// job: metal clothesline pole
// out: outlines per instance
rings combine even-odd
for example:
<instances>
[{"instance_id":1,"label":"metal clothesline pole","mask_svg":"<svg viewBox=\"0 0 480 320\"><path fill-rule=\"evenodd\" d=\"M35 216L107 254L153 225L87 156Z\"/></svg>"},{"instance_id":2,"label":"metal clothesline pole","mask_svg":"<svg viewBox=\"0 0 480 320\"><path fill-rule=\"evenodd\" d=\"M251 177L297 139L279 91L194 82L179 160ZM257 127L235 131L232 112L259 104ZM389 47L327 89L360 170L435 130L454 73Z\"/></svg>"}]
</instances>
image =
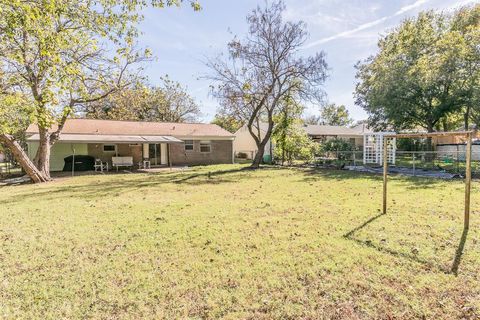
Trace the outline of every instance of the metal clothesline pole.
<instances>
[{"instance_id":1,"label":"metal clothesline pole","mask_svg":"<svg viewBox=\"0 0 480 320\"><path fill-rule=\"evenodd\" d=\"M465 187L465 199L464 222L464 228L467 229L469 228L470 212L470 204L471 182L471 160L472 138L472 133L468 133L467 138L466 162Z\"/></svg>"}]
</instances>

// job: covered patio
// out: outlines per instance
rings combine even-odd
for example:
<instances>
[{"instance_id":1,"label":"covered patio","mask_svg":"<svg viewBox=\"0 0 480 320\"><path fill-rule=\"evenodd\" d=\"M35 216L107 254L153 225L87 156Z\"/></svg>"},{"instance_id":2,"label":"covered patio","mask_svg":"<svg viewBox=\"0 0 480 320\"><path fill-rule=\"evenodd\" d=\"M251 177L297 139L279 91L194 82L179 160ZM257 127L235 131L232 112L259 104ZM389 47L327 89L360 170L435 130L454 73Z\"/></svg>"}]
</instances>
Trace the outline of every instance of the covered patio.
<instances>
[{"instance_id":1,"label":"covered patio","mask_svg":"<svg viewBox=\"0 0 480 320\"><path fill-rule=\"evenodd\" d=\"M81 156L81 155L93 157L97 163L102 163L105 169L117 169L120 167L141 168L145 169L159 167L172 167L171 144L182 144L183 141L171 136L157 135L102 135L80 134L62 134L57 142L53 147L55 150L55 157L51 159L52 164L59 170L63 169L64 162L64 158L70 156ZM39 141L39 135L35 134L28 138L29 142L34 143ZM35 144L32 149L28 152L36 152Z\"/></svg>"}]
</instances>

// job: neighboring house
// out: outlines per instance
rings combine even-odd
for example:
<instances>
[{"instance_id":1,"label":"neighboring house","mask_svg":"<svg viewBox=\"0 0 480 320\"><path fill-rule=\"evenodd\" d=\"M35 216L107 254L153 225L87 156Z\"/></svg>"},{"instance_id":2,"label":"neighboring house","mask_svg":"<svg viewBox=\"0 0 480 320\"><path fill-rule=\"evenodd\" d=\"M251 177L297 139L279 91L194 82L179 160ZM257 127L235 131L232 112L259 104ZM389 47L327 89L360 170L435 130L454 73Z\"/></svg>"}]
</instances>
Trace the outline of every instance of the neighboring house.
<instances>
[{"instance_id":1,"label":"neighboring house","mask_svg":"<svg viewBox=\"0 0 480 320\"><path fill-rule=\"evenodd\" d=\"M310 138L316 142L321 143L331 139L339 138L350 142L359 149L362 149L364 139L363 134L372 132L365 124L361 124L352 128L340 126L318 125L306 125L302 126ZM234 150L237 157L240 155L246 155L248 159L252 159L255 155L257 151L257 146L246 125L244 125L235 133ZM274 144L269 140L265 147L265 155L269 155L273 154ZM260 123L260 132L262 139L267 129L267 123Z\"/></svg>"},{"instance_id":2,"label":"neighboring house","mask_svg":"<svg viewBox=\"0 0 480 320\"><path fill-rule=\"evenodd\" d=\"M211 124L169 123L102 120L86 119L68 119L64 127L58 142L52 147L50 161L50 170L55 171L62 171L64 164L64 158L73 154L78 155L87 155L111 164L113 157L132 157L135 165L145 160L149 160L152 166L217 164L234 163L233 145L234 135L216 125ZM38 148L39 142L38 126L32 124L27 130L28 155L32 160ZM53 126L52 131L57 130Z\"/></svg>"},{"instance_id":3,"label":"neighboring house","mask_svg":"<svg viewBox=\"0 0 480 320\"><path fill-rule=\"evenodd\" d=\"M240 158L253 159L258 151L255 141L251 135L246 124L239 129L235 133L235 139L233 143L234 151L236 156ZM273 152L274 146L270 138L265 146L264 156L271 156L273 159ZM265 123L260 123L259 128L254 128L254 130L259 130L261 139L263 139L268 128L268 125Z\"/></svg>"},{"instance_id":4,"label":"neighboring house","mask_svg":"<svg viewBox=\"0 0 480 320\"><path fill-rule=\"evenodd\" d=\"M309 137L313 140L320 143L333 139L342 139L348 141L358 149L362 149L364 141L363 137L365 133L371 133L372 131L364 124L360 124L356 126L351 128L342 126L318 125L308 125L304 126L304 128Z\"/></svg>"}]
</instances>

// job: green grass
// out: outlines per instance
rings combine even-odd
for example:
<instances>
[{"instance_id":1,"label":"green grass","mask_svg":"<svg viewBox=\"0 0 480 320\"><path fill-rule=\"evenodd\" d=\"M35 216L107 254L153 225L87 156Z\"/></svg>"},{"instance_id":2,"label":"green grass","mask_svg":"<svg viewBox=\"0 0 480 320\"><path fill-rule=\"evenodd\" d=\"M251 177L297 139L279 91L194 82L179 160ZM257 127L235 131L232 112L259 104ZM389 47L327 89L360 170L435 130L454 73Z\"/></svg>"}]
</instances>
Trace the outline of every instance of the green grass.
<instances>
[{"instance_id":1,"label":"green grass","mask_svg":"<svg viewBox=\"0 0 480 320\"><path fill-rule=\"evenodd\" d=\"M96 175L64 179L47 184L0 188L0 319L217 319L360 319L383 318L473 319L480 317L480 195L477 181L473 185L472 198L473 210L471 228L462 242L464 186L461 181L446 181L393 177L389 186L389 214L379 215L382 188L381 177L348 172L273 168L244 172L234 165L197 168L184 172L166 172L154 174Z\"/></svg>"}]
</instances>

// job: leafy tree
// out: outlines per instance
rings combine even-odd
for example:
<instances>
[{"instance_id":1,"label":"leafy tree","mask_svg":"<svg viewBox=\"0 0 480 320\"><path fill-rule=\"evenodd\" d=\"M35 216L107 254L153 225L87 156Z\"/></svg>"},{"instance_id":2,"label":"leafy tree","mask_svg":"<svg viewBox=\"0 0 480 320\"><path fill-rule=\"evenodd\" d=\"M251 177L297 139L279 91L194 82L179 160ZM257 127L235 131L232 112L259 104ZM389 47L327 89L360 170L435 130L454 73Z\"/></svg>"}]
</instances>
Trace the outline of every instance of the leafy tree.
<instances>
[{"instance_id":1,"label":"leafy tree","mask_svg":"<svg viewBox=\"0 0 480 320\"><path fill-rule=\"evenodd\" d=\"M301 119L296 119L293 124L285 129L286 135L279 142L281 143L276 144L274 152L277 159L281 159L283 165L285 161L289 164L292 164L296 160L300 160L311 161L319 149L319 144L313 141L306 133L301 126L302 122ZM273 141L277 141L277 139L274 135Z\"/></svg>"},{"instance_id":2,"label":"leafy tree","mask_svg":"<svg viewBox=\"0 0 480 320\"><path fill-rule=\"evenodd\" d=\"M234 117L230 115L219 112L215 116L211 123L217 125L230 132L230 133L234 133L243 126L242 122Z\"/></svg>"},{"instance_id":3,"label":"leafy tree","mask_svg":"<svg viewBox=\"0 0 480 320\"><path fill-rule=\"evenodd\" d=\"M462 50L459 54L464 62L463 69L467 77L465 85L469 89L463 117L464 124L464 128L468 130L470 119L478 126L480 123L480 38L480 4L470 7L466 7L459 9L453 17L451 25L451 32L457 36L457 40L461 45Z\"/></svg>"},{"instance_id":4,"label":"leafy tree","mask_svg":"<svg viewBox=\"0 0 480 320\"><path fill-rule=\"evenodd\" d=\"M452 113L442 117L435 127L435 131L452 131L457 130L463 127L465 119L464 114L463 115L461 111L456 113ZM467 126L468 128L468 123Z\"/></svg>"},{"instance_id":5,"label":"leafy tree","mask_svg":"<svg viewBox=\"0 0 480 320\"><path fill-rule=\"evenodd\" d=\"M228 44L230 58L226 60L221 57L211 60L207 64L213 72L208 78L214 82L212 88L214 96L218 98L224 113L230 115L246 124L249 131L257 146L258 151L252 163L252 168L258 168L262 160L265 146L271 136L274 125L274 117L280 113L284 105L281 101L287 96L297 101L308 99L317 101L323 99L323 91L321 87L326 77L326 64L323 52L310 57L299 56L298 52L307 39L307 34L304 22L285 22L281 16L285 9L283 1L276 1L264 8L257 7L247 18L249 28L247 36L242 40L235 38ZM260 135L259 130L255 129L259 122L264 122L268 125L264 134Z\"/></svg>"},{"instance_id":6,"label":"leafy tree","mask_svg":"<svg viewBox=\"0 0 480 320\"><path fill-rule=\"evenodd\" d=\"M324 125L341 126L348 126L353 123L353 119L350 117L349 112L344 105L337 105L332 103L323 107L321 110L320 122Z\"/></svg>"},{"instance_id":7,"label":"leafy tree","mask_svg":"<svg viewBox=\"0 0 480 320\"><path fill-rule=\"evenodd\" d=\"M303 127L303 122L300 118L304 108L288 97L284 98L284 106L281 111L274 119L276 124L273 130L272 139L275 145L275 158L281 159L282 166L286 160L290 165L295 160L312 160L319 145L309 138Z\"/></svg>"},{"instance_id":8,"label":"leafy tree","mask_svg":"<svg viewBox=\"0 0 480 320\"><path fill-rule=\"evenodd\" d=\"M357 65L357 73L356 102L366 110L369 115L369 124L376 129L384 129L390 126L397 130L422 127L429 132L433 132L442 120L452 114L461 112L471 101L475 87L478 87L478 78L471 76L478 73L478 26L464 28L472 32L463 34L456 29L453 16L431 11L421 13L415 18L407 19L399 27L379 40L379 53ZM473 54L476 50L477 56Z\"/></svg>"},{"instance_id":9,"label":"leafy tree","mask_svg":"<svg viewBox=\"0 0 480 320\"><path fill-rule=\"evenodd\" d=\"M1 83L2 92L12 95L20 91L34 108L33 121L38 124L40 140L39 147L32 166L28 159L18 159L25 169L36 183L50 180L49 163L51 146L58 140L66 120L69 116L87 103L101 100L128 85L126 76L131 65L148 57L148 52L141 52L134 49L135 39L138 33L135 25L142 17L139 11L147 5L147 1L112 0L64 0L60 1L42 0L0 0L0 70L3 75ZM177 5L182 1L166 0L151 0L151 4L158 7ZM10 148L17 148L11 135L2 134L1 141ZM16 157L25 157L23 150L13 150ZM198 3L192 2L193 9L199 9Z\"/></svg>"},{"instance_id":10,"label":"leafy tree","mask_svg":"<svg viewBox=\"0 0 480 320\"><path fill-rule=\"evenodd\" d=\"M162 85L157 87L138 82L132 86L124 89L113 94L101 101L87 104L86 109L86 116L89 118L101 119L122 120L156 121L165 122L197 122L200 115L200 108L193 98L188 93L186 89L179 83L170 79L166 76L161 78Z\"/></svg>"}]
</instances>

